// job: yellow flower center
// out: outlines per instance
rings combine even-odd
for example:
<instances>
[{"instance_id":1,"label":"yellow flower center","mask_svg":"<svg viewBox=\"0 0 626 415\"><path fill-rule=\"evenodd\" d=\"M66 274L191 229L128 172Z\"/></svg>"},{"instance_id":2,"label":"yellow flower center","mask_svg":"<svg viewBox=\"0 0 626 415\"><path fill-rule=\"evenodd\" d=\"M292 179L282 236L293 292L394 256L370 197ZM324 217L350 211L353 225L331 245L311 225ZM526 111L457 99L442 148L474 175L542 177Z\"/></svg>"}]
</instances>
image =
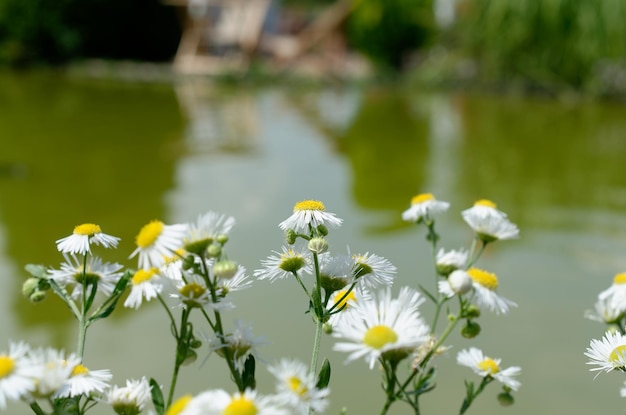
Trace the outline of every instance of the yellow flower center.
<instances>
[{"instance_id":1,"label":"yellow flower center","mask_svg":"<svg viewBox=\"0 0 626 415\"><path fill-rule=\"evenodd\" d=\"M72 371L71 376L74 376L85 375L89 373L89 371L86 367L81 364L77 364Z\"/></svg>"},{"instance_id":2,"label":"yellow flower center","mask_svg":"<svg viewBox=\"0 0 626 415\"><path fill-rule=\"evenodd\" d=\"M472 268L467 271L468 275L469 274L473 281L488 289L492 291L496 290L498 286L498 280L495 274L476 268Z\"/></svg>"},{"instance_id":3,"label":"yellow flower center","mask_svg":"<svg viewBox=\"0 0 626 415\"><path fill-rule=\"evenodd\" d=\"M184 286L180 289L180 293L184 296L188 298L192 298L196 299L203 295L206 291L205 287L201 286L200 284L194 283L189 283Z\"/></svg>"},{"instance_id":4,"label":"yellow flower center","mask_svg":"<svg viewBox=\"0 0 626 415\"><path fill-rule=\"evenodd\" d=\"M340 299L341 299L337 304L337 309L340 309L345 306L344 310L347 309L348 304L347 303L351 300L356 303L356 296L353 290L343 297L347 290L342 290L337 292L336 291L335 297L334 297L336 301ZM340 298L345 297L342 299Z\"/></svg>"},{"instance_id":5,"label":"yellow flower center","mask_svg":"<svg viewBox=\"0 0 626 415\"><path fill-rule=\"evenodd\" d=\"M0 379L4 378L11 374L14 368L15 364L13 359L8 356L4 355L0 357Z\"/></svg>"},{"instance_id":6,"label":"yellow flower center","mask_svg":"<svg viewBox=\"0 0 626 415\"><path fill-rule=\"evenodd\" d=\"M614 280L613 279L614 284L626 284L626 273L619 273L615 275Z\"/></svg>"},{"instance_id":7,"label":"yellow flower center","mask_svg":"<svg viewBox=\"0 0 626 415\"><path fill-rule=\"evenodd\" d=\"M609 361L613 362L614 363L623 363L625 358L626 358L625 353L626 355L626 345L620 345L613 350L609 356Z\"/></svg>"},{"instance_id":8,"label":"yellow flower center","mask_svg":"<svg viewBox=\"0 0 626 415\"><path fill-rule=\"evenodd\" d=\"M422 203L429 200L435 200L435 197L430 193L423 193L415 196L411 199L411 205L414 205Z\"/></svg>"},{"instance_id":9,"label":"yellow flower center","mask_svg":"<svg viewBox=\"0 0 626 415\"><path fill-rule=\"evenodd\" d=\"M294 208L294 212L306 210L308 210L325 211L325 207L324 205L321 201L311 200L305 200L299 202L295 204Z\"/></svg>"},{"instance_id":10,"label":"yellow flower center","mask_svg":"<svg viewBox=\"0 0 626 415\"><path fill-rule=\"evenodd\" d=\"M146 281L150 280L154 275L158 273L158 271L156 268L152 268L148 270L142 269L138 270L133 276L131 281L133 285L137 285Z\"/></svg>"},{"instance_id":11,"label":"yellow flower center","mask_svg":"<svg viewBox=\"0 0 626 415\"><path fill-rule=\"evenodd\" d=\"M480 199L474 203L474 206L484 206L496 209L497 205L493 202L489 200L485 199Z\"/></svg>"},{"instance_id":12,"label":"yellow flower center","mask_svg":"<svg viewBox=\"0 0 626 415\"><path fill-rule=\"evenodd\" d=\"M363 343L375 349L380 349L388 343L392 343L397 341L398 337L397 333L394 330L387 326L381 325L370 327L365 334L363 341Z\"/></svg>"},{"instance_id":13,"label":"yellow flower center","mask_svg":"<svg viewBox=\"0 0 626 415\"><path fill-rule=\"evenodd\" d=\"M477 364L477 368L490 374L494 374L499 373L500 369L496 361L492 359L487 357L482 361Z\"/></svg>"},{"instance_id":14,"label":"yellow flower center","mask_svg":"<svg viewBox=\"0 0 626 415\"><path fill-rule=\"evenodd\" d=\"M97 225L87 223L89 224L82 224L75 227L73 233L77 235L92 236L97 233L101 233L101 228Z\"/></svg>"},{"instance_id":15,"label":"yellow flower center","mask_svg":"<svg viewBox=\"0 0 626 415\"><path fill-rule=\"evenodd\" d=\"M161 234L163 230L164 226L163 222L156 220L154 220L142 227L142 228L136 238L136 244L141 248L146 248L152 245Z\"/></svg>"},{"instance_id":16,"label":"yellow flower center","mask_svg":"<svg viewBox=\"0 0 626 415\"><path fill-rule=\"evenodd\" d=\"M294 392L300 396L302 396L306 394L308 390L307 389L303 384L301 380L297 377L293 376L294 377L289 378L287 383L288 383L289 388Z\"/></svg>"},{"instance_id":17,"label":"yellow flower center","mask_svg":"<svg viewBox=\"0 0 626 415\"><path fill-rule=\"evenodd\" d=\"M184 395L173 403L169 408L166 413L166 415L177 415L181 413L185 408L190 401L191 401L192 397L191 395Z\"/></svg>"},{"instance_id":18,"label":"yellow flower center","mask_svg":"<svg viewBox=\"0 0 626 415\"><path fill-rule=\"evenodd\" d=\"M232 399L231 401L221 414L224 415L256 415L258 412L258 410L253 402L249 400L242 396Z\"/></svg>"}]
</instances>

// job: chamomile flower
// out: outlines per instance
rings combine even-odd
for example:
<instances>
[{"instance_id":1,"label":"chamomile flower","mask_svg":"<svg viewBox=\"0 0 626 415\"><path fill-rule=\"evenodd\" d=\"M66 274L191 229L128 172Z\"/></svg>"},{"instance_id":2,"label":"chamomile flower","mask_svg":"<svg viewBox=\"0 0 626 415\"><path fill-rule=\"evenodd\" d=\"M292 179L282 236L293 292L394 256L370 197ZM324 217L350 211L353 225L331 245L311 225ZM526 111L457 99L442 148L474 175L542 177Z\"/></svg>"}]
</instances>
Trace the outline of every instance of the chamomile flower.
<instances>
[{"instance_id":1,"label":"chamomile flower","mask_svg":"<svg viewBox=\"0 0 626 415\"><path fill-rule=\"evenodd\" d=\"M462 211L462 216L465 221L476 233L479 239L486 243L498 240L502 240L515 239L519 237L519 230L516 224L509 221L506 214L496 208L496 206L493 202L486 200L480 200L475 203L473 207Z\"/></svg>"},{"instance_id":2,"label":"chamomile flower","mask_svg":"<svg viewBox=\"0 0 626 415\"><path fill-rule=\"evenodd\" d=\"M120 238L105 234L101 230L100 226L95 224L87 223L75 226L73 233L69 236L60 239L56 241L58 251L64 253L79 254L84 255L90 251L90 244L100 245L106 248L114 248L118 245Z\"/></svg>"},{"instance_id":3,"label":"chamomile flower","mask_svg":"<svg viewBox=\"0 0 626 415\"><path fill-rule=\"evenodd\" d=\"M369 291L358 285L355 288L348 292L348 287L333 292L330 297L327 307L329 311L332 309L332 313L329 318L328 323L332 326L336 325L337 320L354 310L354 306L359 302L364 301L371 301L371 295Z\"/></svg>"},{"instance_id":4,"label":"chamomile flower","mask_svg":"<svg viewBox=\"0 0 626 415\"><path fill-rule=\"evenodd\" d=\"M93 393L102 393L107 389L112 378L112 374L108 369L100 370L90 370L82 364L77 364L72 370L69 378L65 384L55 393L54 397L74 397L82 395L86 395L87 396Z\"/></svg>"},{"instance_id":5,"label":"chamomile flower","mask_svg":"<svg viewBox=\"0 0 626 415\"><path fill-rule=\"evenodd\" d=\"M327 212L324 205L321 201L311 200L305 200L294 204L293 213L290 217L279 224L280 229L285 231L291 229L297 232L309 234L310 227L314 229L321 225L325 227L339 227L342 223L342 219L336 217L335 214Z\"/></svg>"},{"instance_id":6,"label":"chamomile flower","mask_svg":"<svg viewBox=\"0 0 626 415\"><path fill-rule=\"evenodd\" d=\"M157 268L151 268L149 269L141 269L137 270L131 279L132 290L124 303L125 308L126 307L138 309L144 299L148 302L162 292L164 285L164 281Z\"/></svg>"},{"instance_id":7,"label":"chamomile flower","mask_svg":"<svg viewBox=\"0 0 626 415\"><path fill-rule=\"evenodd\" d=\"M33 350L29 353L30 365L41 367L41 371L35 382L36 387L33 391L33 396L37 398L48 398L56 394L69 380L73 370L76 366L80 364L80 359L77 355L73 353L67 356L62 350L53 349L54 348L40 348Z\"/></svg>"},{"instance_id":8,"label":"chamomile flower","mask_svg":"<svg viewBox=\"0 0 626 415\"><path fill-rule=\"evenodd\" d=\"M198 275L185 273L185 278L177 281L171 281L173 284L174 292L170 294L170 297L179 300L181 306L191 309L192 308L202 308L213 304L210 290L206 286L204 279Z\"/></svg>"},{"instance_id":9,"label":"chamomile flower","mask_svg":"<svg viewBox=\"0 0 626 415\"><path fill-rule=\"evenodd\" d=\"M246 273L246 268L241 265L237 265L236 270L233 276L227 279L221 278L216 279L216 288L220 290L223 296L227 296L229 293L238 291L246 289L252 287L252 281L250 281L248 276Z\"/></svg>"},{"instance_id":10,"label":"chamomile flower","mask_svg":"<svg viewBox=\"0 0 626 415\"><path fill-rule=\"evenodd\" d=\"M521 368L516 366L503 369L500 367L501 359L496 359L485 356L481 350L474 347L460 351L457 356L457 364L469 367L478 375L482 377L492 377L505 385L514 391L518 390L521 384L515 377L521 373Z\"/></svg>"},{"instance_id":11,"label":"chamomile flower","mask_svg":"<svg viewBox=\"0 0 626 415\"><path fill-rule=\"evenodd\" d=\"M294 409L296 413L304 415L309 414L309 407L312 412L319 413L323 412L328 404L327 398L329 394L329 388L318 389L316 385L317 381L315 375L309 372L308 367L302 363L294 360L282 359L277 363L268 367L268 371L274 375L278 381L277 386L278 398L284 401L286 405Z\"/></svg>"},{"instance_id":12,"label":"chamomile flower","mask_svg":"<svg viewBox=\"0 0 626 415\"><path fill-rule=\"evenodd\" d=\"M300 249L300 250L289 247L282 247L282 252L278 252L274 251L275 255L269 257L265 260L260 260L263 267L262 269L258 269L253 272L253 276L261 280L268 279L273 282L279 279L283 279L291 277L301 269L306 266L309 261L310 253L306 250Z\"/></svg>"},{"instance_id":13,"label":"chamomile flower","mask_svg":"<svg viewBox=\"0 0 626 415\"><path fill-rule=\"evenodd\" d=\"M472 285L474 289L472 299L480 307L486 307L497 314L506 314L511 306L516 308L517 304L497 294L496 291L499 283L496 275L478 268L470 268L467 272L473 281Z\"/></svg>"},{"instance_id":14,"label":"chamomile flower","mask_svg":"<svg viewBox=\"0 0 626 415\"><path fill-rule=\"evenodd\" d=\"M112 406L115 413L120 415L133 414L139 414L145 407L147 403L151 401L151 387L145 377L139 380L131 379L126 381L126 386L119 386L115 385L106 393L106 402Z\"/></svg>"},{"instance_id":15,"label":"chamomile flower","mask_svg":"<svg viewBox=\"0 0 626 415\"><path fill-rule=\"evenodd\" d=\"M216 241L217 237L227 238L228 234L235 224L235 220L233 216L228 216L212 211L211 211L199 216L196 222L189 224L187 232L183 239L183 243L186 250L199 255L203 255L209 245Z\"/></svg>"},{"instance_id":16,"label":"chamomile flower","mask_svg":"<svg viewBox=\"0 0 626 415\"><path fill-rule=\"evenodd\" d=\"M83 282L87 287L97 282L97 290L105 296L109 296L112 292L115 286L123 274L120 270L124 267L121 264L104 262L99 257L91 256L87 259L86 268L82 258L80 259L72 254L68 255L64 254L66 262L62 263L59 270L52 269L47 271L49 275L60 287L73 286L72 296L75 300L81 298L83 289Z\"/></svg>"},{"instance_id":17,"label":"chamomile flower","mask_svg":"<svg viewBox=\"0 0 626 415\"><path fill-rule=\"evenodd\" d=\"M626 272L622 272L616 274L613 279L612 285L608 288L599 294L598 299L604 301L606 300L610 302L613 308L619 308L623 307L626 308Z\"/></svg>"},{"instance_id":18,"label":"chamomile flower","mask_svg":"<svg viewBox=\"0 0 626 415\"><path fill-rule=\"evenodd\" d=\"M436 256L436 269L439 274L445 276L458 269L465 269L468 259L468 253L465 249L445 251L442 247L438 252Z\"/></svg>"},{"instance_id":19,"label":"chamomile flower","mask_svg":"<svg viewBox=\"0 0 626 415\"><path fill-rule=\"evenodd\" d=\"M434 215L447 211L450 205L448 202L436 200L434 196L430 193L424 193L414 196L411 200L411 206L401 214L404 221L420 223L424 220L429 220Z\"/></svg>"},{"instance_id":20,"label":"chamomile flower","mask_svg":"<svg viewBox=\"0 0 626 415\"><path fill-rule=\"evenodd\" d=\"M362 284L369 288L374 288L380 286L391 286L393 283L397 268L387 259L377 255L367 252L364 254L355 254L351 255L353 261L354 267L353 271L356 279Z\"/></svg>"},{"instance_id":21,"label":"chamomile flower","mask_svg":"<svg viewBox=\"0 0 626 415\"><path fill-rule=\"evenodd\" d=\"M188 402L185 408L179 415L248 415L252 414L257 415L288 415L289 413L278 404L273 397L260 395L255 390L247 389L242 393L238 392L231 394L223 390L211 390L201 393Z\"/></svg>"},{"instance_id":22,"label":"chamomile flower","mask_svg":"<svg viewBox=\"0 0 626 415\"><path fill-rule=\"evenodd\" d=\"M607 324L619 324L626 311L626 302L615 302L612 297L607 297L601 298L599 297L594 305L594 310L587 310L584 315L587 318L591 320Z\"/></svg>"},{"instance_id":23,"label":"chamomile flower","mask_svg":"<svg viewBox=\"0 0 626 415\"><path fill-rule=\"evenodd\" d=\"M589 346L584 354L590 359L586 364L597 366L590 369L590 371L601 371L597 373L608 372L616 370L626 371L626 336L619 333L620 332L607 331L601 340L592 339Z\"/></svg>"},{"instance_id":24,"label":"chamomile flower","mask_svg":"<svg viewBox=\"0 0 626 415\"><path fill-rule=\"evenodd\" d=\"M352 311L337 321L332 333L334 337L345 339L347 342L335 343L334 350L348 352L347 363L363 356L372 370L376 361L381 358L390 360L399 361L407 357L424 341L428 338L429 328L420 315L418 307L424 300L417 291L403 286L397 299L392 299L390 289L386 289L371 301L365 302L361 301L355 304Z\"/></svg>"},{"instance_id":25,"label":"chamomile flower","mask_svg":"<svg viewBox=\"0 0 626 415\"><path fill-rule=\"evenodd\" d=\"M5 353L0 353L0 410L6 409L7 405L7 400L17 401L23 396L32 392L35 388L35 380L39 375L42 369L39 366L33 365L27 356L29 349L28 345L23 342L9 342L9 351Z\"/></svg>"},{"instance_id":26,"label":"chamomile flower","mask_svg":"<svg viewBox=\"0 0 626 415\"><path fill-rule=\"evenodd\" d=\"M139 268L148 269L154 267L158 268L165 264L165 258L169 257L177 250L181 247L183 238L187 231L187 224L165 225L162 221L155 220L142 227L139 233L136 237L136 243L137 247L130 256L130 259L138 255L138 260Z\"/></svg>"},{"instance_id":27,"label":"chamomile flower","mask_svg":"<svg viewBox=\"0 0 626 415\"><path fill-rule=\"evenodd\" d=\"M470 291L473 286L473 280L470 275L466 271L459 269L452 271L447 278L438 282L438 288L439 292L450 298L456 295L464 294Z\"/></svg>"}]
</instances>

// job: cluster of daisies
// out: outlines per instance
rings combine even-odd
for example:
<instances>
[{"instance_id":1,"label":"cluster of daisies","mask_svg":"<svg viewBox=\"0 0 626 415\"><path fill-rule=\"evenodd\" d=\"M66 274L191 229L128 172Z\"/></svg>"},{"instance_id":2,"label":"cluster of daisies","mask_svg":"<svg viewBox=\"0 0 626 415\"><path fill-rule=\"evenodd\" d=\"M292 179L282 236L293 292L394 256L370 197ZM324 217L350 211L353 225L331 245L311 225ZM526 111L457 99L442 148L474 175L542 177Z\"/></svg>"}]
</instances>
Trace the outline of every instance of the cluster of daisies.
<instances>
[{"instance_id":1,"label":"cluster of daisies","mask_svg":"<svg viewBox=\"0 0 626 415\"><path fill-rule=\"evenodd\" d=\"M608 329L601 339L592 339L589 346L584 354L589 358L587 364L592 365L591 371L597 371L597 375L604 372L619 371L626 371L626 273L619 273L614 276L612 284L598 295L593 310L589 310L584 314L587 318L607 325ZM626 380L620 391L621 397L626 397Z\"/></svg>"}]
</instances>

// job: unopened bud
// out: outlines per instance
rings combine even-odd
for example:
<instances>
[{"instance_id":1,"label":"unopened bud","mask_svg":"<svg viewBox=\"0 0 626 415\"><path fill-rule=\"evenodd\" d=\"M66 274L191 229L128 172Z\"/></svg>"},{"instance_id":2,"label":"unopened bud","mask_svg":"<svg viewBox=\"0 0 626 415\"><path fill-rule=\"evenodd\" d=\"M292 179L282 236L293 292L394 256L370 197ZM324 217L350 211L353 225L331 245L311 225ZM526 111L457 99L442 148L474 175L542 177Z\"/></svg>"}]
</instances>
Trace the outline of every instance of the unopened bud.
<instances>
[{"instance_id":1,"label":"unopened bud","mask_svg":"<svg viewBox=\"0 0 626 415\"><path fill-rule=\"evenodd\" d=\"M29 278L23 283L22 290L22 294L26 297L30 297L39 287L39 279L37 278Z\"/></svg>"},{"instance_id":2,"label":"unopened bud","mask_svg":"<svg viewBox=\"0 0 626 415\"><path fill-rule=\"evenodd\" d=\"M499 402L501 406L510 406L514 404L514 397L508 392L502 392L497 396L498 402Z\"/></svg>"},{"instance_id":3,"label":"unopened bud","mask_svg":"<svg viewBox=\"0 0 626 415\"><path fill-rule=\"evenodd\" d=\"M45 291L36 290L32 292L29 297L29 300L34 303L43 301L46 297L47 295Z\"/></svg>"},{"instance_id":4,"label":"unopened bud","mask_svg":"<svg viewBox=\"0 0 626 415\"><path fill-rule=\"evenodd\" d=\"M185 257L182 263L182 266L183 270L188 270L193 267L195 261L193 255L189 255Z\"/></svg>"},{"instance_id":5,"label":"unopened bud","mask_svg":"<svg viewBox=\"0 0 626 415\"><path fill-rule=\"evenodd\" d=\"M452 290L457 294L464 294L468 292L472 287L472 280L470 276L466 271L460 270L454 270L448 277L448 282Z\"/></svg>"},{"instance_id":6,"label":"unopened bud","mask_svg":"<svg viewBox=\"0 0 626 415\"><path fill-rule=\"evenodd\" d=\"M237 271L238 267L237 263L233 261L227 260L222 260L214 264L213 270L214 274L219 277L225 279L229 279L233 277Z\"/></svg>"},{"instance_id":7,"label":"unopened bud","mask_svg":"<svg viewBox=\"0 0 626 415\"><path fill-rule=\"evenodd\" d=\"M319 237L315 237L310 240L309 241L307 246L310 251L316 254L321 254L327 251L328 249L328 245L327 241L323 238Z\"/></svg>"},{"instance_id":8,"label":"unopened bud","mask_svg":"<svg viewBox=\"0 0 626 415\"><path fill-rule=\"evenodd\" d=\"M182 363L182 365L186 365L185 366L189 365L193 363L197 360L197 353L194 351L190 349L187 352L186 356Z\"/></svg>"},{"instance_id":9,"label":"unopened bud","mask_svg":"<svg viewBox=\"0 0 626 415\"><path fill-rule=\"evenodd\" d=\"M471 339L479 335L481 330L481 328L479 324L474 322L470 320L468 320L466 324L462 329L461 331L461 335L465 338Z\"/></svg>"},{"instance_id":10,"label":"unopened bud","mask_svg":"<svg viewBox=\"0 0 626 415\"><path fill-rule=\"evenodd\" d=\"M220 245L214 244L210 244L207 250L207 255L210 257L216 257L220 255L222 251L222 249Z\"/></svg>"},{"instance_id":11,"label":"unopened bud","mask_svg":"<svg viewBox=\"0 0 626 415\"><path fill-rule=\"evenodd\" d=\"M317 228L318 232L323 236L329 235L328 234L328 230L326 226L322 224L321 224L317 226Z\"/></svg>"},{"instance_id":12,"label":"unopened bud","mask_svg":"<svg viewBox=\"0 0 626 415\"><path fill-rule=\"evenodd\" d=\"M288 229L286 232L286 241L289 245L293 245L295 242L297 238L297 236L296 232L292 229Z\"/></svg>"},{"instance_id":13,"label":"unopened bud","mask_svg":"<svg viewBox=\"0 0 626 415\"><path fill-rule=\"evenodd\" d=\"M324 323L322 327L324 332L327 334L331 334L333 330L333 328L331 324L329 323Z\"/></svg>"},{"instance_id":14,"label":"unopened bud","mask_svg":"<svg viewBox=\"0 0 626 415\"><path fill-rule=\"evenodd\" d=\"M474 304L470 304L466 309L464 315L464 317L471 318L477 318L481 315L481 311L479 307L478 306Z\"/></svg>"},{"instance_id":15,"label":"unopened bud","mask_svg":"<svg viewBox=\"0 0 626 415\"><path fill-rule=\"evenodd\" d=\"M216 240L219 244L223 245L227 243L229 239L229 236L226 234L219 234L216 236Z\"/></svg>"}]
</instances>

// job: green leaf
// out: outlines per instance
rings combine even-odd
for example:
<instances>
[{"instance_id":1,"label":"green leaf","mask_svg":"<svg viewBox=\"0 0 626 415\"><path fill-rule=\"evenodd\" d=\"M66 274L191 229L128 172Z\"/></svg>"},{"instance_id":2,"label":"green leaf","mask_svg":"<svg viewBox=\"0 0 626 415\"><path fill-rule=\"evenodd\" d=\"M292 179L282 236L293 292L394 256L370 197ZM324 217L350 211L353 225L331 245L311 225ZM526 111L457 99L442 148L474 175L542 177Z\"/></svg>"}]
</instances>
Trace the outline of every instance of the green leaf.
<instances>
[{"instance_id":1,"label":"green leaf","mask_svg":"<svg viewBox=\"0 0 626 415\"><path fill-rule=\"evenodd\" d=\"M318 380L316 386L318 389L322 389L327 388L330 380L331 372L331 368L329 360L325 358L321 368L318 375Z\"/></svg>"},{"instance_id":2,"label":"green leaf","mask_svg":"<svg viewBox=\"0 0 626 415\"><path fill-rule=\"evenodd\" d=\"M43 278L47 279L48 277L44 266L40 265L30 264L25 265L25 270L30 274L35 277L39 278Z\"/></svg>"},{"instance_id":3,"label":"green leaf","mask_svg":"<svg viewBox=\"0 0 626 415\"><path fill-rule=\"evenodd\" d=\"M242 372L242 381L244 389L248 388L252 389L256 389L255 370L255 359L253 355L249 355L244 364L244 368Z\"/></svg>"},{"instance_id":4,"label":"green leaf","mask_svg":"<svg viewBox=\"0 0 626 415\"><path fill-rule=\"evenodd\" d=\"M150 378L149 383L151 387L151 396L154 407L158 415L163 415L165 411L165 406L163 397L160 385L157 382L154 378Z\"/></svg>"}]
</instances>

